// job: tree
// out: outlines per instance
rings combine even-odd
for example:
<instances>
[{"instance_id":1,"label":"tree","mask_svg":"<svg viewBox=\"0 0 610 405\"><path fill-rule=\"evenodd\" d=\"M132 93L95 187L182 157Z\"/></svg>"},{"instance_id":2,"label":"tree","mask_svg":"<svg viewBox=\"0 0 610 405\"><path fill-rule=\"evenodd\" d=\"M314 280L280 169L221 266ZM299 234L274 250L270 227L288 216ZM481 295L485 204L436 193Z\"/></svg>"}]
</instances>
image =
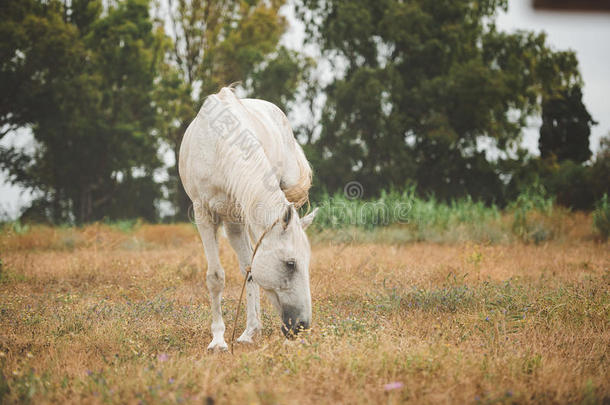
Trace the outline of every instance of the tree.
<instances>
[{"instance_id":1,"label":"tree","mask_svg":"<svg viewBox=\"0 0 610 405\"><path fill-rule=\"evenodd\" d=\"M2 16L0 27L0 116L1 138L18 128L33 124L38 120L44 120L53 116L56 112L54 96L66 89L62 85L73 77L74 86L87 86L79 75L79 61L84 59L85 50L78 38L78 34L76 26L64 22L60 3L56 1L46 4L34 0L12 1L0 2L0 12Z\"/></svg>"},{"instance_id":2,"label":"tree","mask_svg":"<svg viewBox=\"0 0 610 405\"><path fill-rule=\"evenodd\" d=\"M362 182L368 194L375 194L382 188L401 186L410 181L418 183L420 192L431 192L446 198L469 194L489 201L501 198L503 185L498 167L485 159L479 148L482 139L503 152L517 148L526 119L540 110L540 98L563 86L579 82L576 58L571 52L554 52L547 46L545 35L522 32L510 34L497 31L494 22L497 11L507 8L507 0L468 1L413 0L409 1L387 0L302 0L300 12L312 40L319 43L325 55L338 66L339 76L326 88L327 100L323 110L319 136L310 145L318 176L331 192L341 188L344 183L355 178Z\"/></svg>"},{"instance_id":3,"label":"tree","mask_svg":"<svg viewBox=\"0 0 610 405\"><path fill-rule=\"evenodd\" d=\"M5 3L11 17L3 26L2 52L9 62L2 65L2 94L7 90L19 95L19 102L8 106L2 101L2 116L8 126L30 126L36 143L33 153L13 148L4 149L0 155L0 165L8 170L14 183L41 191L42 197L32 205L52 220L84 222L109 217L141 216L151 220L156 219L155 199L160 197L159 188L153 180L153 172L160 164L157 154L157 140L150 134L156 121L152 100L152 88L159 59L159 38L148 15L148 2L144 0L128 0L109 7L102 15L102 1L85 0L38 2L13 0Z\"/></svg>"},{"instance_id":4,"label":"tree","mask_svg":"<svg viewBox=\"0 0 610 405\"><path fill-rule=\"evenodd\" d=\"M539 145L541 156L544 159L554 156L560 161L569 160L578 163L586 162L592 156L589 147L590 126L596 124L582 102L582 93L579 84L572 87L562 90L548 96L542 104L542 125L540 129Z\"/></svg>"}]
</instances>

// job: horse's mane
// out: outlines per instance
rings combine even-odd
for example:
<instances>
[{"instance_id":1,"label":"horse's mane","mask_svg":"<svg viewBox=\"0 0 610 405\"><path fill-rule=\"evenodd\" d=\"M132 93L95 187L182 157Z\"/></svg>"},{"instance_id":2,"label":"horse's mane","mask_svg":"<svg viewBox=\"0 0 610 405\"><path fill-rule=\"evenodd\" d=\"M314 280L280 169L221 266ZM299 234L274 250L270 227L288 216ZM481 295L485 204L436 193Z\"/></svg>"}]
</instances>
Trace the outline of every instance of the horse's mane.
<instances>
[{"instance_id":1,"label":"horse's mane","mask_svg":"<svg viewBox=\"0 0 610 405\"><path fill-rule=\"evenodd\" d=\"M230 137L218 144L218 152L224 157L221 161L221 166L225 176L227 190L238 203L241 216L248 221L257 221L263 219L259 216L264 214L266 222L277 214L278 210L285 202L284 198L299 208L308 202L308 194L312 181L312 170L302 150L295 140L294 151L300 174L295 184L286 184L279 182L275 176L268 175L275 172L262 147L248 148L248 158L244 160L243 144L237 143ZM231 103L238 109L242 108L245 115L249 114L245 107L235 95L232 88L223 88L217 95L224 103ZM265 196L267 207L256 206L261 195ZM270 208L270 212L260 212L264 209ZM270 191L277 189L278 193ZM260 188L267 187L266 191ZM284 194L279 193L280 189ZM259 142L257 138L254 142Z\"/></svg>"},{"instance_id":2,"label":"horse's mane","mask_svg":"<svg viewBox=\"0 0 610 405\"><path fill-rule=\"evenodd\" d=\"M298 165L300 174L298 180L293 184L286 184L280 181L280 187L286 198L290 202L294 204L297 209L306 204L309 200L309 190L312 184L312 169L301 148L294 139L295 144L294 150L296 161ZM235 94L235 87L241 82L234 82L219 91L219 96L227 102L230 101L227 99L228 93L222 94L224 89L229 90L233 100L243 106L240 99ZM256 166L263 165L264 156L257 153L252 157L254 158L252 164ZM257 169L256 173L261 173ZM254 173L248 174L252 176ZM255 181L256 179L251 179Z\"/></svg>"},{"instance_id":3,"label":"horse's mane","mask_svg":"<svg viewBox=\"0 0 610 405\"><path fill-rule=\"evenodd\" d=\"M312 184L312 170L301 149L297 146L297 162L299 167L300 175L298 181L292 185L286 185L282 184L282 189L288 201L292 202L297 209L301 207L309 201L309 190Z\"/></svg>"}]
</instances>

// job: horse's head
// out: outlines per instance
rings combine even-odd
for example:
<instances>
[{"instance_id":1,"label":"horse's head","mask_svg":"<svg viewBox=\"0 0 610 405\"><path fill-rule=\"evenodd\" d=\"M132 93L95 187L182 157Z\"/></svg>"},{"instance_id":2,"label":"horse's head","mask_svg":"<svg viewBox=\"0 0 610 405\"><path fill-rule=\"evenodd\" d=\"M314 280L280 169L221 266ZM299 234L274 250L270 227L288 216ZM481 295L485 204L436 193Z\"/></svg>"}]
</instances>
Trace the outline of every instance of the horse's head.
<instances>
[{"instance_id":1,"label":"horse's head","mask_svg":"<svg viewBox=\"0 0 610 405\"><path fill-rule=\"evenodd\" d=\"M317 209L308 215L300 219L293 205L288 204L280 220L267 234L263 239L252 264L252 278L265 292L282 318L282 332L288 337L294 337L300 330L309 328L312 314L309 278L309 266L311 251L305 230L312 222L316 214Z\"/></svg>"}]
</instances>

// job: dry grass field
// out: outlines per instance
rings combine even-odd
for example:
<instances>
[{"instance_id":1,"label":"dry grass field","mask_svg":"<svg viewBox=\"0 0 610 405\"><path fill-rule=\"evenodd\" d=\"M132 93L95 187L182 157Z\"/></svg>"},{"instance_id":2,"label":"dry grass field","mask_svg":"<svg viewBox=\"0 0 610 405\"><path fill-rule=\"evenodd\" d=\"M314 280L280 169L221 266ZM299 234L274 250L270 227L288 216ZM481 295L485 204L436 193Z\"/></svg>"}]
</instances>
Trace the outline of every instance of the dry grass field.
<instances>
[{"instance_id":1,"label":"dry grass field","mask_svg":"<svg viewBox=\"0 0 610 405\"><path fill-rule=\"evenodd\" d=\"M209 308L204 280L205 262L198 236L191 225L142 225L128 232L98 223L81 229L36 227L22 233L5 229L0 236L0 366L0 403L217 403L306 404L331 403L608 403L610 399L610 248L588 237L564 238L536 245L517 242L492 244L411 242L407 243L336 243L326 239L313 244L311 279L314 321L312 330L287 343L281 334L279 318L263 298L263 332L253 347L236 345L235 354L206 352L211 337ZM220 255L227 273L224 307L228 341L241 282L234 253L223 238ZM591 232L590 217L581 221L582 236Z\"/></svg>"}]
</instances>

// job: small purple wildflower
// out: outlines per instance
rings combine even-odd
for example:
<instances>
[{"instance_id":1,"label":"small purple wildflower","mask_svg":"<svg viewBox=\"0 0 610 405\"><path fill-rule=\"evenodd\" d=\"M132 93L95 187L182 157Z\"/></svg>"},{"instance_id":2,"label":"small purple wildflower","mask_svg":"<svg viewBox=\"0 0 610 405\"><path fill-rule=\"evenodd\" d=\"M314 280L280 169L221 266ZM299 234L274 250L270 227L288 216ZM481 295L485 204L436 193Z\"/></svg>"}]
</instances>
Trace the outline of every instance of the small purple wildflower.
<instances>
[{"instance_id":1,"label":"small purple wildflower","mask_svg":"<svg viewBox=\"0 0 610 405\"><path fill-rule=\"evenodd\" d=\"M173 379L175 378L171 378L168 380L169 384L173 384L175 380Z\"/></svg>"},{"instance_id":2,"label":"small purple wildflower","mask_svg":"<svg viewBox=\"0 0 610 405\"><path fill-rule=\"evenodd\" d=\"M157 358L159 362L164 362L168 360L169 358L169 356L165 353L161 353L157 355Z\"/></svg>"},{"instance_id":3,"label":"small purple wildflower","mask_svg":"<svg viewBox=\"0 0 610 405\"><path fill-rule=\"evenodd\" d=\"M90 370L86 370L86 374L89 376L91 376L93 372Z\"/></svg>"},{"instance_id":4,"label":"small purple wildflower","mask_svg":"<svg viewBox=\"0 0 610 405\"><path fill-rule=\"evenodd\" d=\"M404 387L404 385L403 383L399 381L395 381L395 382L388 383L384 385L384 390L387 391L395 390L400 389Z\"/></svg>"}]
</instances>

